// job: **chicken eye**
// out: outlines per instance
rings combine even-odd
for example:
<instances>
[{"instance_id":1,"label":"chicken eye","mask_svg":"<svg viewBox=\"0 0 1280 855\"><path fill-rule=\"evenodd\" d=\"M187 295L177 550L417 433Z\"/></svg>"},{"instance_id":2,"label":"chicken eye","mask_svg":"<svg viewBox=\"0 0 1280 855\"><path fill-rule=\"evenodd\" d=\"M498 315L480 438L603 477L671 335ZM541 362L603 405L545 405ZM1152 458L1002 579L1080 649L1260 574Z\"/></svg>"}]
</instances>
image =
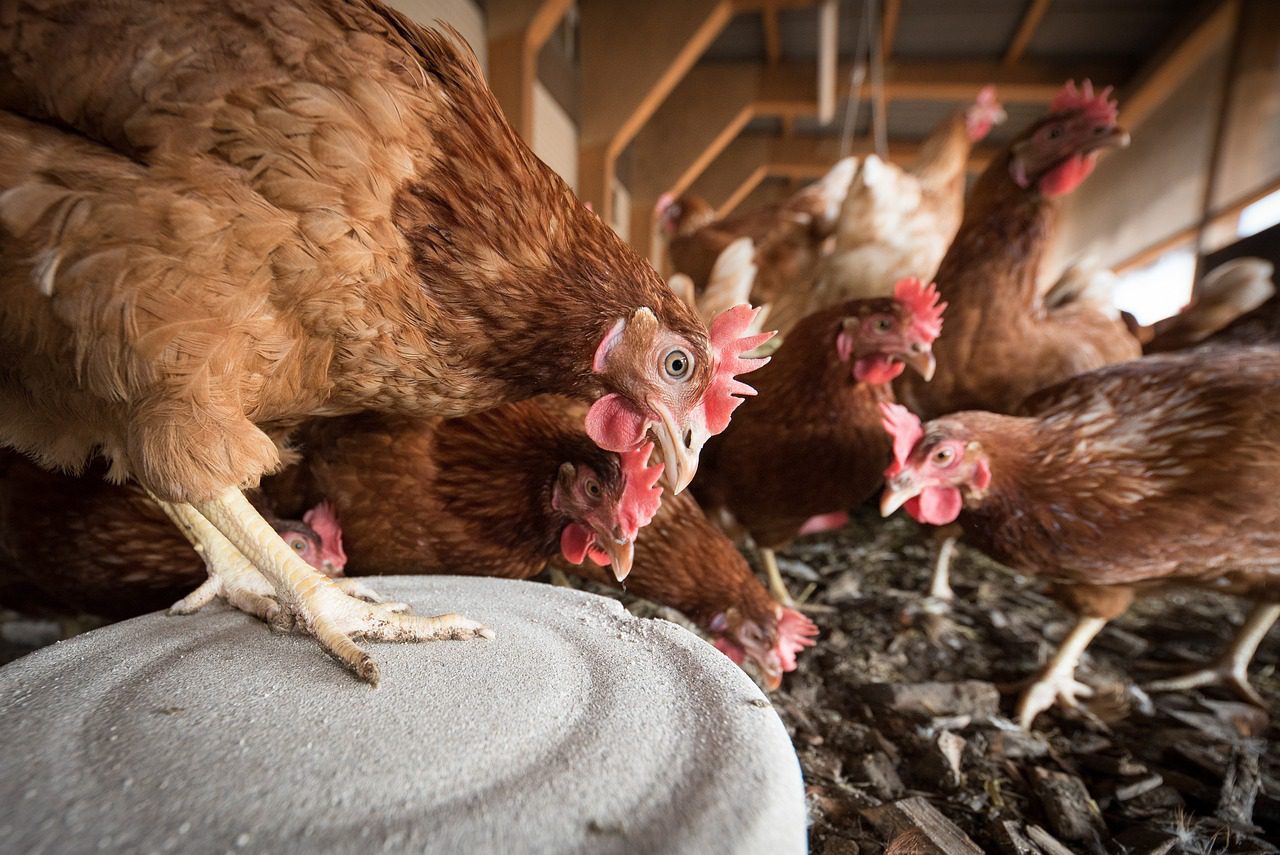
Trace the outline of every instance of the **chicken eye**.
<instances>
[{"instance_id":1,"label":"chicken eye","mask_svg":"<svg viewBox=\"0 0 1280 855\"><path fill-rule=\"evenodd\" d=\"M947 466L953 461L955 454L953 449L948 446L943 446L934 451L932 455L932 461L935 465L942 466Z\"/></svg>"},{"instance_id":2,"label":"chicken eye","mask_svg":"<svg viewBox=\"0 0 1280 855\"><path fill-rule=\"evenodd\" d=\"M299 539L292 540L292 547L295 551L300 553L305 551L306 547L305 542Z\"/></svg>"},{"instance_id":3,"label":"chicken eye","mask_svg":"<svg viewBox=\"0 0 1280 855\"><path fill-rule=\"evenodd\" d=\"M598 483L593 480L587 480L585 483L585 489L589 496L593 498L599 498L601 494L601 489Z\"/></svg>"},{"instance_id":4,"label":"chicken eye","mask_svg":"<svg viewBox=\"0 0 1280 855\"><path fill-rule=\"evenodd\" d=\"M1063 131L1062 127L1058 125L1050 127L1047 134L1048 138L1052 140L1058 138L1062 135Z\"/></svg>"},{"instance_id":5,"label":"chicken eye","mask_svg":"<svg viewBox=\"0 0 1280 855\"><path fill-rule=\"evenodd\" d=\"M668 352L664 359L664 369L669 377L676 379L683 379L689 372L692 360L683 350L677 348Z\"/></svg>"},{"instance_id":6,"label":"chicken eye","mask_svg":"<svg viewBox=\"0 0 1280 855\"><path fill-rule=\"evenodd\" d=\"M884 317L880 317L873 320L873 329L875 332L883 334L889 332L893 327L893 322L890 318Z\"/></svg>"}]
</instances>

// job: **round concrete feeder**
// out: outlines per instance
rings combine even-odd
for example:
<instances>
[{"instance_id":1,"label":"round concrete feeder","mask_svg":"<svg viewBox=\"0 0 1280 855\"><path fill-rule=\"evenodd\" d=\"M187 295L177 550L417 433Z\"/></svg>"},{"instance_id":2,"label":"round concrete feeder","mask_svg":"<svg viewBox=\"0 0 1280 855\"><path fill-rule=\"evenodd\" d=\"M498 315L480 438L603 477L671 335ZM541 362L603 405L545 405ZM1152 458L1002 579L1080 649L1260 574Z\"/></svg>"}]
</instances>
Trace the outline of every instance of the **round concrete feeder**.
<instances>
[{"instance_id":1,"label":"round concrete feeder","mask_svg":"<svg viewBox=\"0 0 1280 855\"><path fill-rule=\"evenodd\" d=\"M276 852L803 852L806 845L804 796L799 766L781 722L755 685L723 655L674 624L631 617L616 601L566 589L505 580L452 577L401 577L370 580L381 595L410 603L419 614L458 611L493 628L497 639L403 645L366 643L381 664L382 687L370 690L334 663L310 639L275 634L237 611L215 608L195 617L146 616L61 642L0 669L0 840L9 852Z\"/></svg>"}]
</instances>

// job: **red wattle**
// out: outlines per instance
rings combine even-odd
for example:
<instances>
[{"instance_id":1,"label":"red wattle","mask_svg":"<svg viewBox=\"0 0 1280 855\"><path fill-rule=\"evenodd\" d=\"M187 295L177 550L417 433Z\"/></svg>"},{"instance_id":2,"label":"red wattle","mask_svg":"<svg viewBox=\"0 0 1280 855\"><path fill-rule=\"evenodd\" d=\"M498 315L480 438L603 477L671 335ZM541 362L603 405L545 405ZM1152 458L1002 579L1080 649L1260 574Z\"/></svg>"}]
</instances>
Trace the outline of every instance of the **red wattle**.
<instances>
[{"instance_id":1,"label":"red wattle","mask_svg":"<svg viewBox=\"0 0 1280 855\"><path fill-rule=\"evenodd\" d=\"M1076 154L1051 170L1039 181L1040 194L1048 198L1058 198L1074 191L1091 173L1096 163L1096 154L1091 153L1087 155Z\"/></svg>"},{"instance_id":2,"label":"red wattle","mask_svg":"<svg viewBox=\"0 0 1280 855\"><path fill-rule=\"evenodd\" d=\"M928 487L923 490L920 495L908 500L904 506L908 513L919 522L939 526L954 522L962 509L963 501L959 489L952 487Z\"/></svg>"},{"instance_id":3,"label":"red wattle","mask_svg":"<svg viewBox=\"0 0 1280 855\"><path fill-rule=\"evenodd\" d=\"M566 560L575 565L581 565L589 550L594 544L594 534L586 527L578 523L571 523L562 532L560 542L562 555Z\"/></svg>"},{"instance_id":4,"label":"red wattle","mask_svg":"<svg viewBox=\"0 0 1280 855\"><path fill-rule=\"evenodd\" d=\"M882 354L874 354L857 360L854 365L853 376L857 381L875 385L887 383L897 378L903 371L905 367L904 363L896 362Z\"/></svg>"},{"instance_id":5,"label":"red wattle","mask_svg":"<svg viewBox=\"0 0 1280 855\"><path fill-rule=\"evenodd\" d=\"M622 452L631 450L644 441L646 418L628 401L620 395L612 393L597 400L588 411L586 418L586 430L591 439L601 448L609 451Z\"/></svg>"}]
</instances>

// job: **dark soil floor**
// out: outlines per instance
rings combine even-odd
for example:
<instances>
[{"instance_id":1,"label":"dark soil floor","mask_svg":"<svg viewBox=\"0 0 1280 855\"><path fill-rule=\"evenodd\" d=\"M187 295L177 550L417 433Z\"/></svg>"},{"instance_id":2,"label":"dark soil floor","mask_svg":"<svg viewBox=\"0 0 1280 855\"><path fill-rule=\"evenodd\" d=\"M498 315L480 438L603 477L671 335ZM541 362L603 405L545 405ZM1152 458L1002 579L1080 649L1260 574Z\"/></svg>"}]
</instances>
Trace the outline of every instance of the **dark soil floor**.
<instances>
[{"instance_id":1,"label":"dark soil floor","mask_svg":"<svg viewBox=\"0 0 1280 855\"><path fill-rule=\"evenodd\" d=\"M892 837L916 827L931 842L918 851L953 853L1247 853L1280 852L1280 752L1273 750L1280 733L1267 715L1217 688L1147 696L1135 684L1206 664L1224 647L1244 617L1246 604L1196 590L1141 602L1097 637L1076 675L1098 691L1083 712L1054 709L1038 718L1032 733L1022 732L1010 721L1020 682L1036 671L1071 624L1070 616L1042 593L1037 580L1018 577L962 545L951 571L958 600L945 618L920 611L934 547L930 533L901 517L885 522L868 510L839 533L802 540L780 557L794 593L811 587L806 603L822 631L818 646L804 654L773 700L794 741L805 774L812 825L811 848L818 855L880 854ZM93 623L52 624L9 617L0 621L0 663ZM1266 638L1253 664L1252 682L1274 709L1280 709L1280 629ZM679 619L667 611L632 601L633 611Z\"/></svg>"}]
</instances>

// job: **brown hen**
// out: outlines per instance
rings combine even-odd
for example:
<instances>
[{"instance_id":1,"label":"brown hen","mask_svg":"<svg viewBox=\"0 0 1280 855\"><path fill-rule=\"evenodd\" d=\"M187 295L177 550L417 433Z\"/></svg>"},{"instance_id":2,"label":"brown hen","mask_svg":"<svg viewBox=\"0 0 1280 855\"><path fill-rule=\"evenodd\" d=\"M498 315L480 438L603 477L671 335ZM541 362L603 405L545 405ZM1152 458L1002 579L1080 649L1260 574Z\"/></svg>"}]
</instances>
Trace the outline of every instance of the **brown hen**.
<instances>
[{"instance_id":1,"label":"brown hen","mask_svg":"<svg viewBox=\"0 0 1280 855\"><path fill-rule=\"evenodd\" d=\"M847 511L869 498L878 487L890 446L881 428L878 404L894 400L891 382L908 364L926 378L933 370L932 344L942 326L936 290L910 278L897 284L897 297L853 301L819 311L802 320L755 378L760 398L737 416L728 431L708 444L694 491L712 519L724 522L729 531L741 526L761 550L772 591L780 601L790 604L772 552L798 535L840 527L847 519Z\"/></svg>"},{"instance_id":2,"label":"brown hen","mask_svg":"<svg viewBox=\"0 0 1280 855\"><path fill-rule=\"evenodd\" d=\"M1273 351L1241 348L1156 356L1096 370L1049 388L1028 400L1024 417L976 411L956 413L924 424L900 406L887 408L885 425L894 438L895 461L889 470L881 509L886 515L902 505L919 521L942 526L958 519L971 543L1015 570L1048 578L1060 600L1077 614L1078 623L1019 703L1019 719L1025 728L1058 698L1068 704L1091 691L1073 678L1080 653L1109 620L1124 612L1135 596L1153 594L1171 586L1199 586L1251 598L1259 603L1220 663L1183 679L1154 684L1164 690L1224 681L1250 701L1261 702L1247 681L1246 666L1280 609L1280 435L1280 362Z\"/></svg>"},{"instance_id":3,"label":"brown hen","mask_svg":"<svg viewBox=\"0 0 1280 855\"><path fill-rule=\"evenodd\" d=\"M368 411L424 417L461 415L552 391L594 403L587 429L598 444L619 451L637 448L654 432L677 489L692 479L702 441L725 425L734 404L732 332L746 325L732 319L713 346L701 321L511 132L469 51L372 0L177 0L173 2L30 0L0 16L0 399L0 443L22 449L50 467L79 468L96 452L109 460L113 479L134 478L208 555L217 584L225 589L270 587L278 595L253 611L270 620L284 613L363 679L377 683L377 663L351 639L469 638L489 631L459 616L411 617L346 597L288 550L239 492L281 465L280 444L303 419Z\"/></svg>"}]
</instances>

